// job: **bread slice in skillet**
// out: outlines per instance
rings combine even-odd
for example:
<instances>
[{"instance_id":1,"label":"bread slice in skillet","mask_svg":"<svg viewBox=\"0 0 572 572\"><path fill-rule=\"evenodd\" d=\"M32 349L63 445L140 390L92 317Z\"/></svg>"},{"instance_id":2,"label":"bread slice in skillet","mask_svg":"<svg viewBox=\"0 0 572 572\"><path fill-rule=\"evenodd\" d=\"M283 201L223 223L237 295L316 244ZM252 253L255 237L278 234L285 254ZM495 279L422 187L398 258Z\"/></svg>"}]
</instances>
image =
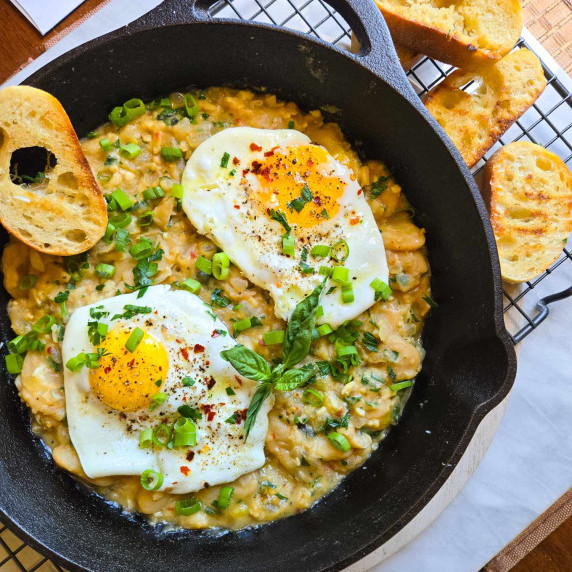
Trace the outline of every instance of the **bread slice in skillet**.
<instances>
[{"instance_id":1,"label":"bread slice in skillet","mask_svg":"<svg viewBox=\"0 0 572 572\"><path fill-rule=\"evenodd\" d=\"M539 59L527 49L520 49L511 53L495 64L482 69L480 73L467 73L457 70L450 75L426 95L424 102L427 108L451 138L469 167L473 167L519 117L535 102L546 86L545 76ZM465 92L462 88L472 82L471 86Z\"/></svg>"},{"instance_id":2,"label":"bread slice in skillet","mask_svg":"<svg viewBox=\"0 0 572 572\"><path fill-rule=\"evenodd\" d=\"M508 144L495 153L485 166L483 183L483 196L488 207L499 253L502 276L507 282L518 283L533 279L558 259L572 231L572 174L560 157L533 143L523 141Z\"/></svg>"},{"instance_id":3,"label":"bread slice in skillet","mask_svg":"<svg viewBox=\"0 0 572 572\"><path fill-rule=\"evenodd\" d=\"M395 43L465 70L474 70L484 65L492 63L500 59L514 47L520 36L522 28L522 13L519 0L460 0L454 1L432 0L375 0L386 21Z\"/></svg>"},{"instance_id":4,"label":"bread slice in skillet","mask_svg":"<svg viewBox=\"0 0 572 572\"><path fill-rule=\"evenodd\" d=\"M0 222L13 235L31 247L42 252L57 255L72 255L86 251L103 236L107 224L107 209L101 190L94 177L67 114L58 100L44 91L26 86L13 86L0 90ZM56 158L51 161L52 168L46 163L45 175L35 180L14 178L14 174L21 173L24 165L18 165L18 156L25 157L20 150L26 148L40 148L29 152L46 150Z\"/></svg>"}]
</instances>

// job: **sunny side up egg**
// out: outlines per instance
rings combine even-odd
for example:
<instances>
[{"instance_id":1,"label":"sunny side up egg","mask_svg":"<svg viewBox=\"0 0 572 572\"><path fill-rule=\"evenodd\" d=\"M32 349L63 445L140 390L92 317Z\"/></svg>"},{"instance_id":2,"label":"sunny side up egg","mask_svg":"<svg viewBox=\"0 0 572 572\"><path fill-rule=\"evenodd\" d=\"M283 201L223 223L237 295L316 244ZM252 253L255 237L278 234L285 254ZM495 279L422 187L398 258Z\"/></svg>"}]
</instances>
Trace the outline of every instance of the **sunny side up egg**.
<instances>
[{"instance_id":1,"label":"sunny side up egg","mask_svg":"<svg viewBox=\"0 0 572 572\"><path fill-rule=\"evenodd\" d=\"M158 489L180 494L198 490L206 486L229 482L264 465L264 443L268 425L267 415L273 400L266 401L245 443L244 420L256 383L238 375L232 366L221 357L220 352L236 345L221 321L214 319L200 299L192 294L163 285L151 286L142 298L137 298L137 293L116 296L75 310L67 326L62 348L64 363L82 353L100 353L99 366L92 369L84 367L75 372L65 368L66 411L70 437L86 474L91 478L115 475L139 475L150 469L163 475L163 483ZM108 327L104 339L97 339L97 323ZM141 332L137 345L129 341L138 327Z\"/></svg>"},{"instance_id":2,"label":"sunny side up egg","mask_svg":"<svg viewBox=\"0 0 572 572\"><path fill-rule=\"evenodd\" d=\"M184 188L183 207L189 219L199 232L210 237L253 283L269 291L274 301L276 315L287 320L296 306L337 266L343 266L332 279L321 302L324 312L317 322L336 327L360 314L373 304L375 293L370 284L376 279L388 283L388 268L381 234L354 173L331 156L323 147L313 144L307 136L296 130L272 130L238 127L224 130L210 137L197 147L187 164L182 179Z\"/></svg>"}]
</instances>

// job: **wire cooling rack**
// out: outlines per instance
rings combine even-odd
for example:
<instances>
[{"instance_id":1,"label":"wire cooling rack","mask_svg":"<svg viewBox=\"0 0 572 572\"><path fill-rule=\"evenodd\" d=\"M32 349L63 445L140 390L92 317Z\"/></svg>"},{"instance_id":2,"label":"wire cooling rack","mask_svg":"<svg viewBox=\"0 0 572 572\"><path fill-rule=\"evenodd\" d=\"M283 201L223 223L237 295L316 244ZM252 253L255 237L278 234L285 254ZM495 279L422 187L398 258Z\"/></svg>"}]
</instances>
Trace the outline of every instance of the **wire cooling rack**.
<instances>
[{"instance_id":1,"label":"wire cooling rack","mask_svg":"<svg viewBox=\"0 0 572 572\"><path fill-rule=\"evenodd\" d=\"M313 35L345 49L351 49L351 31L344 19L321 0L222 0L212 7L212 16L250 20L286 27ZM502 145L519 140L527 140L541 145L560 156L572 168L572 94L543 61L547 84L546 90L532 108L517 121L473 170L477 180L486 160ZM519 342L538 326L548 315L548 304L568 296L572 295L572 287L537 299L532 295L541 283L558 283L553 279L556 273L566 276L572 275L572 250L564 249L562 257L545 272L532 281L526 283L517 291L507 287L504 291L504 312L509 332L515 344ZM66 572L63 568L53 563L26 544L0 523L0 572ZM410 69L407 74L414 88L421 97L450 73L454 68L424 57ZM517 45L535 51L523 38Z\"/></svg>"}]
</instances>

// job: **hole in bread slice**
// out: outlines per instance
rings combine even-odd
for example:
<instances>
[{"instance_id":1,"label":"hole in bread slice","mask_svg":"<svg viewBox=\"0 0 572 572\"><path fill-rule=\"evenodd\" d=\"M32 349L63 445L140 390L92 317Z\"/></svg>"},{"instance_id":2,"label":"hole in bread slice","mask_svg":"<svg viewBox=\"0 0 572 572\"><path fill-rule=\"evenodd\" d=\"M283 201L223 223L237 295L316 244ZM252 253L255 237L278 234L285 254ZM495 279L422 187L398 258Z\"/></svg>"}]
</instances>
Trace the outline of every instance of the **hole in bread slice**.
<instances>
[{"instance_id":1,"label":"hole in bread slice","mask_svg":"<svg viewBox=\"0 0 572 572\"><path fill-rule=\"evenodd\" d=\"M46 178L57 164L57 158L52 152L43 147L34 146L32 147L24 147L16 150L12 153L10 161L10 178L14 184L30 186L44 183Z\"/></svg>"}]
</instances>

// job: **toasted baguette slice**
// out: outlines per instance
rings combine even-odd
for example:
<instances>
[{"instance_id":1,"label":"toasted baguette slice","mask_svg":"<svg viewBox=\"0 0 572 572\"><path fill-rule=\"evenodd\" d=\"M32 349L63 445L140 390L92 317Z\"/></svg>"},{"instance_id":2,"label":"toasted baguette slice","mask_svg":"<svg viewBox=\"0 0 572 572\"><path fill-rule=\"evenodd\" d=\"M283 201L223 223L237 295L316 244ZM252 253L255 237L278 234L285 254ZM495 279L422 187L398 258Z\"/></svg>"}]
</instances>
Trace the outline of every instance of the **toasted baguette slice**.
<instances>
[{"instance_id":1,"label":"toasted baguette slice","mask_svg":"<svg viewBox=\"0 0 572 572\"><path fill-rule=\"evenodd\" d=\"M466 70L474 70L483 65L492 63L500 59L514 47L520 36L522 28L522 13L519 0L460 0L454 1L432 0L375 0L385 19L395 42L416 52L425 54L433 58Z\"/></svg>"},{"instance_id":2,"label":"toasted baguette slice","mask_svg":"<svg viewBox=\"0 0 572 572\"><path fill-rule=\"evenodd\" d=\"M572 230L572 175L566 165L558 156L535 144L528 142L515 142L505 146L495 153L485 166L483 182L483 196L488 207L499 253L502 275L505 280L512 283L528 281L544 271L559 257Z\"/></svg>"},{"instance_id":3,"label":"toasted baguette slice","mask_svg":"<svg viewBox=\"0 0 572 572\"><path fill-rule=\"evenodd\" d=\"M107 212L105 200L87 161L68 117L58 100L44 91L25 86L14 86L0 90L0 222L13 235L31 247L42 252L57 255L72 255L86 251L103 236L107 224ZM57 163L40 184L20 185L12 183L10 173L11 153L27 146L44 148L55 156Z\"/></svg>"},{"instance_id":4,"label":"toasted baguette slice","mask_svg":"<svg viewBox=\"0 0 572 572\"><path fill-rule=\"evenodd\" d=\"M424 100L426 107L448 134L460 152L469 167L474 166L503 134L538 98L546 86L546 81L540 61L533 53L526 49L520 49L509 54L494 65L482 69L479 74L465 73L459 70L455 71L428 93ZM466 92L462 88L470 82L475 82Z\"/></svg>"}]
</instances>

